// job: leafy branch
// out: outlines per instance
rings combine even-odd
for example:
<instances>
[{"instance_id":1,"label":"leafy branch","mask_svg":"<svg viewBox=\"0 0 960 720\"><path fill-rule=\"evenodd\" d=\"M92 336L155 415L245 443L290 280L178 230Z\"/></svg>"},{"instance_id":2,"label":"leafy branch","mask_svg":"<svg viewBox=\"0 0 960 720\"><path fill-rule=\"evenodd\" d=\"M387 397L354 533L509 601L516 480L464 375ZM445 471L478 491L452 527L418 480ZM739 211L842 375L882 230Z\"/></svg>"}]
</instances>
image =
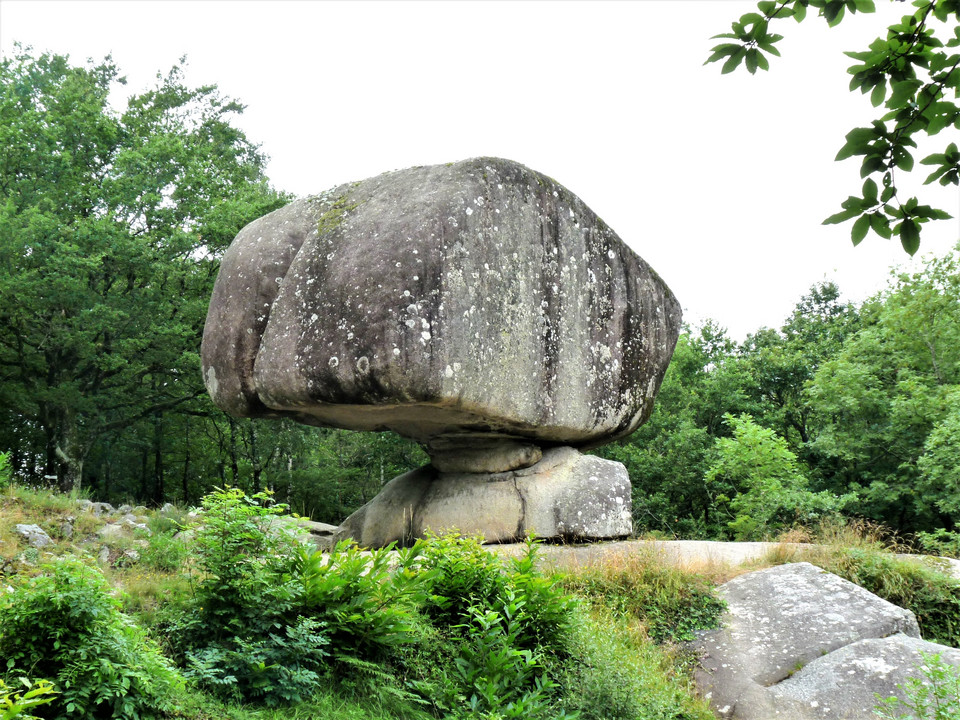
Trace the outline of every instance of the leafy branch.
<instances>
[{"instance_id":1,"label":"leafy branch","mask_svg":"<svg viewBox=\"0 0 960 720\"><path fill-rule=\"evenodd\" d=\"M909 149L917 147L914 136L920 132L932 137L948 127L960 129L960 106L946 97L951 90L954 98L960 97L960 55L950 49L960 46L960 0L915 0L916 12L888 28L887 37L874 40L866 51L845 53L859 63L848 68L851 89L869 93L872 105L887 110L868 127L855 128L846 134L846 141L836 156L836 161L862 155L860 177L865 179L860 196L850 196L841 205L841 211L822 221L828 225L853 220L851 239L857 246L871 230L885 240L897 235L906 252L913 256L919 248L922 225L931 220L950 219L947 212L920 203L916 196L902 201L896 181L896 171L910 172L914 169L914 158ZM732 24L732 32L713 36L733 41L714 46L705 64L724 60L721 72L727 74L743 64L752 75L758 69L769 70L769 62L765 54L781 56L776 44L783 36L769 32L769 22L789 17L802 22L811 7L832 27L839 24L847 14L876 12L874 0L768 0L757 3L758 12L748 12ZM956 143L950 143L943 153L933 153L919 161L935 168L923 184L960 185L960 155ZM944 43L931 26L930 18L951 24L953 36Z\"/></svg>"}]
</instances>

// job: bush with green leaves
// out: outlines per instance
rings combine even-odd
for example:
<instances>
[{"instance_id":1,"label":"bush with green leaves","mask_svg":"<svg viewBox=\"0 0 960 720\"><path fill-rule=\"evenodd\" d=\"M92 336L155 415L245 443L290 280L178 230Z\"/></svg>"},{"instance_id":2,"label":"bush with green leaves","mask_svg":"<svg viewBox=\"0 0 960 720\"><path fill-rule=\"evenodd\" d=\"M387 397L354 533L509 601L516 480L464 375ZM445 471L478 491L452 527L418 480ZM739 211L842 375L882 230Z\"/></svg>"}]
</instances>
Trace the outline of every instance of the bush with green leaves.
<instances>
[{"instance_id":1,"label":"bush with green leaves","mask_svg":"<svg viewBox=\"0 0 960 720\"><path fill-rule=\"evenodd\" d=\"M9 452L0 452L0 491L6 488L11 484L12 478L12 472L9 460Z\"/></svg>"},{"instance_id":2,"label":"bush with green leaves","mask_svg":"<svg viewBox=\"0 0 960 720\"><path fill-rule=\"evenodd\" d=\"M728 413L723 417L734 433L731 438L716 438L714 459L704 478L706 485L713 489L718 505L728 501L734 517L728 524L736 540L762 539L795 523L811 523L824 516L837 513L852 497L838 497L828 492L814 493L807 488L808 482L795 455L789 448L786 441L771 430L755 423L749 414L734 416Z\"/></svg>"},{"instance_id":3,"label":"bush with green leaves","mask_svg":"<svg viewBox=\"0 0 960 720\"><path fill-rule=\"evenodd\" d=\"M0 655L6 662L0 673L7 680L25 675L47 679L55 683L60 693L53 702L39 710L40 716L89 720L104 718L156 718L173 709L171 698L182 685L181 676L161 654L157 646L120 611L120 604L99 569L69 556L43 567L41 574L17 583L12 592L0 596Z\"/></svg>"},{"instance_id":4,"label":"bush with green leaves","mask_svg":"<svg viewBox=\"0 0 960 720\"><path fill-rule=\"evenodd\" d=\"M317 687L325 667L327 636L323 622L299 617L298 610L302 594L296 575L300 545L296 532L277 520L285 511L285 506L274 504L268 493L249 495L236 488L218 489L204 497L202 517L192 543L201 575L196 582L193 596L170 623L171 644L185 665L187 677L224 696L241 701L255 700L271 705L294 702L307 698Z\"/></svg>"},{"instance_id":5,"label":"bush with green leaves","mask_svg":"<svg viewBox=\"0 0 960 720\"><path fill-rule=\"evenodd\" d=\"M13 720L17 717L21 720L33 720L36 716L25 713L30 709L53 702L56 692L53 684L45 680L41 680L35 683L26 678L19 678L26 690L15 692L0 678L0 720Z\"/></svg>"},{"instance_id":6,"label":"bush with green leaves","mask_svg":"<svg viewBox=\"0 0 960 720\"><path fill-rule=\"evenodd\" d=\"M552 718L575 717L562 712L563 688L551 678L552 669L568 655L567 639L576 603L560 586L556 578L545 577L535 568L536 544L529 541L524 555L505 562L482 547L477 539L450 534L418 542L420 568L431 575L431 596L424 610L437 636L427 639L427 647L439 649L448 656L426 675L418 675L408 662L405 670L415 677L409 682L434 706L434 711L449 718Z\"/></svg>"},{"instance_id":7,"label":"bush with green leaves","mask_svg":"<svg viewBox=\"0 0 960 720\"><path fill-rule=\"evenodd\" d=\"M394 551L392 547L365 552L360 550L351 540L338 543L330 552L302 550L296 568L296 577L302 585L298 611L327 625L333 656L342 660L348 657L369 660L384 659L396 645L411 642L421 621L419 609L427 603L436 573L419 568L419 556L421 545Z\"/></svg>"},{"instance_id":8,"label":"bush with green leaves","mask_svg":"<svg viewBox=\"0 0 960 720\"><path fill-rule=\"evenodd\" d=\"M960 668L945 662L938 653L921 653L922 661L920 668L923 677L912 677L908 679L906 686L898 685L906 697L902 699L896 696L885 698L876 696L880 703L876 708L876 715L885 720L960 720Z\"/></svg>"}]
</instances>

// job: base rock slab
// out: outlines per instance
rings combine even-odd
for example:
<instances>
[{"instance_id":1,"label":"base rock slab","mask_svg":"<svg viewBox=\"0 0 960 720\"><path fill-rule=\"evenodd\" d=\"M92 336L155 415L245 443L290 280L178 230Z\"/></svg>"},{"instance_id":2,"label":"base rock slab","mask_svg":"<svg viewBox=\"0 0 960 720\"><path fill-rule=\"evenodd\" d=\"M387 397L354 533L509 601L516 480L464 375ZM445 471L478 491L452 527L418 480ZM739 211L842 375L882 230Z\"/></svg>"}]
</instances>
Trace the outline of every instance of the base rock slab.
<instances>
[{"instance_id":1,"label":"base rock slab","mask_svg":"<svg viewBox=\"0 0 960 720\"><path fill-rule=\"evenodd\" d=\"M632 531L629 478L622 464L582 454L569 446L545 450L542 459L528 468L484 475L473 473L444 473L428 465L395 478L369 503L349 517L340 527L338 539L352 538L364 547L382 547L394 541L405 545L430 532L458 531L467 535L480 535L489 543L515 542L531 534L544 539L590 539L625 537Z\"/></svg>"}]
</instances>

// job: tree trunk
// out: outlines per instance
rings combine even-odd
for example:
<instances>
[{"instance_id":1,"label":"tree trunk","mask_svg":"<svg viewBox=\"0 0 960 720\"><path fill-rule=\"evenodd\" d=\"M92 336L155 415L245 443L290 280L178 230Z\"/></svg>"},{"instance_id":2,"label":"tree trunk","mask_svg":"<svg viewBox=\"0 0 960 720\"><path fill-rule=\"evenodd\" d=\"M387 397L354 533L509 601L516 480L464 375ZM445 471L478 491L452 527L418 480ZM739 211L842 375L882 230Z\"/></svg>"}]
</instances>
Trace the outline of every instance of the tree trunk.
<instances>
[{"instance_id":1,"label":"tree trunk","mask_svg":"<svg viewBox=\"0 0 960 720\"><path fill-rule=\"evenodd\" d=\"M163 426L161 413L157 413L154 417L153 447L154 453L154 483L152 497L152 501L156 504L162 504L164 493L164 471L162 449Z\"/></svg>"},{"instance_id":2,"label":"tree trunk","mask_svg":"<svg viewBox=\"0 0 960 720\"><path fill-rule=\"evenodd\" d=\"M81 487L82 481L84 453L79 440L79 430L75 411L65 407L60 413L59 433L55 449L56 458L60 462L57 475L60 479L60 488L62 492L78 491Z\"/></svg>"}]
</instances>

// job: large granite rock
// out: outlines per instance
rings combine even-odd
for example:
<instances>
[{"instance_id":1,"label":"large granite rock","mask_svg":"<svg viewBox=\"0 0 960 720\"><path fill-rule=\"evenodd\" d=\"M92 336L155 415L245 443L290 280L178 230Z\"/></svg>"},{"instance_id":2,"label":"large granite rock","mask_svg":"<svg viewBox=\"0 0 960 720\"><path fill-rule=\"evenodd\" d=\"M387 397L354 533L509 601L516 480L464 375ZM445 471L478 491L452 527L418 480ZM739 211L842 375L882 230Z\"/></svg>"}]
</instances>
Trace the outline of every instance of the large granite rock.
<instances>
[{"instance_id":1,"label":"large granite rock","mask_svg":"<svg viewBox=\"0 0 960 720\"><path fill-rule=\"evenodd\" d=\"M392 479L376 498L355 513L340 526L338 538L351 537L364 546L382 546L394 541L407 542L431 532L457 531L470 536L482 536L486 542L503 543L521 540L528 535L576 540L627 536L631 531L631 486L623 464L582 454L570 447L549 448L539 462L527 468L481 476L467 473L441 473L430 465Z\"/></svg>"},{"instance_id":2,"label":"large granite rock","mask_svg":"<svg viewBox=\"0 0 960 720\"><path fill-rule=\"evenodd\" d=\"M447 472L500 472L536 463L543 445L596 446L630 433L648 417L679 332L680 308L674 296L653 270L574 194L547 177L507 160L480 158L463 162L391 172L293 203L244 227L224 256L206 322L201 354L207 389L218 406L239 417L290 416L307 423L361 430L392 430L424 444L437 465Z\"/></svg>"},{"instance_id":3,"label":"large granite rock","mask_svg":"<svg viewBox=\"0 0 960 720\"><path fill-rule=\"evenodd\" d=\"M406 540L431 528L480 532L491 541L516 539L519 532L534 530L543 537L612 537L629 534L630 491L625 471L596 471L573 448L591 448L629 434L648 417L680 331L680 305L656 273L574 194L547 177L507 160L480 158L457 163L392 172L293 203L244 227L224 256L204 329L202 359L205 384L216 405L240 417L291 417L305 423L359 430L392 430L424 445L432 465L394 480L375 501L343 526L366 546ZM541 468L529 477L506 475L530 467ZM561 463L550 449L566 446Z\"/></svg>"},{"instance_id":4,"label":"large granite rock","mask_svg":"<svg viewBox=\"0 0 960 720\"><path fill-rule=\"evenodd\" d=\"M700 666L695 675L698 686L719 717L740 720L864 720L875 717L876 697L905 696L900 687L911 677L920 677L921 652L937 653L953 664L960 665L960 651L923 641L914 615L843 579L808 563L796 563L745 574L723 585L719 592L728 604L722 629L705 633L694 645L700 656Z\"/></svg>"}]
</instances>

